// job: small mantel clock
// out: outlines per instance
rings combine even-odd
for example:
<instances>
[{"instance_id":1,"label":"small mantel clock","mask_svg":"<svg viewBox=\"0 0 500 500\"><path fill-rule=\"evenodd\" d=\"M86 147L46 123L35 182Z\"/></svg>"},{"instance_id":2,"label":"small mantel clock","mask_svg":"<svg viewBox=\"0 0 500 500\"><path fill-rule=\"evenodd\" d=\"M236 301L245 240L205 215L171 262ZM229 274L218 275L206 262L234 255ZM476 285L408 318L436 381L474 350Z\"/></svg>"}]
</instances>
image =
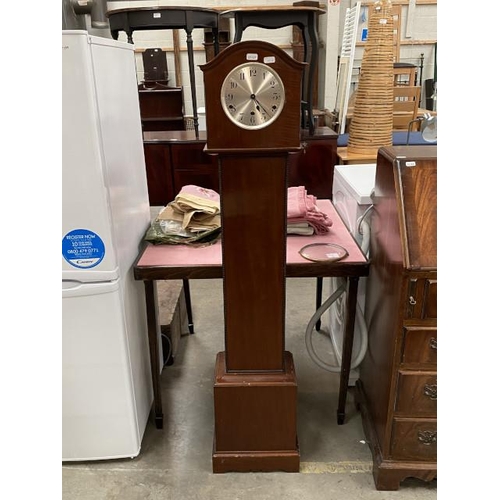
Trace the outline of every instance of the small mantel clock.
<instances>
[{"instance_id":1,"label":"small mantel clock","mask_svg":"<svg viewBox=\"0 0 500 500\"><path fill-rule=\"evenodd\" d=\"M214 472L280 471L299 472L299 455L296 426L297 387L292 354L285 350L285 313L287 178L287 164L289 155L300 150L301 81L305 64L293 59L276 46L262 41L246 41L233 44L201 68L204 74L207 133L206 153L217 155L219 165L222 224L222 246L225 340L225 350L217 355L215 371L214 394L215 429L212 461Z\"/></svg>"}]
</instances>

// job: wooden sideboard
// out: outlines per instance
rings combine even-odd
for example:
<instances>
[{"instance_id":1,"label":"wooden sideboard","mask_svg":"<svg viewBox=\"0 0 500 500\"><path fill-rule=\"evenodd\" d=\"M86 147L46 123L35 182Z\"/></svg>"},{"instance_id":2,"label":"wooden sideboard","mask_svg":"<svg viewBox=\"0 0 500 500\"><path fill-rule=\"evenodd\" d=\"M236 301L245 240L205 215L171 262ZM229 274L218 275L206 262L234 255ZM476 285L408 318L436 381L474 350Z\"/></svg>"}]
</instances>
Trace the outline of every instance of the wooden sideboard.
<instances>
[{"instance_id":1,"label":"wooden sideboard","mask_svg":"<svg viewBox=\"0 0 500 500\"><path fill-rule=\"evenodd\" d=\"M150 206L163 206L172 201L184 185L192 184L219 191L219 173L216 157L205 154L206 132L200 131L197 139L194 130L176 131L149 131L143 133L145 157ZM323 199L331 199L332 195L333 171L336 158L337 142L338 134L328 127L317 127L311 136L306 129L303 134L303 151L291 156L288 166L288 186L304 185L309 193Z\"/></svg>"},{"instance_id":2,"label":"wooden sideboard","mask_svg":"<svg viewBox=\"0 0 500 500\"><path fill-rule=\"evenodd\" d=\"M374 208L371 219L370 272L367 282L365 315L367 320L369 345L367 354L360 366L360 377L356 386L356 403L362 414L363 426L372 451L374 480L377 490L397 490L401 481L409 476L428 481L434 479L437 471L437 146L396 146L379 150L373 200Z\"/></svg>"}]
</instances>

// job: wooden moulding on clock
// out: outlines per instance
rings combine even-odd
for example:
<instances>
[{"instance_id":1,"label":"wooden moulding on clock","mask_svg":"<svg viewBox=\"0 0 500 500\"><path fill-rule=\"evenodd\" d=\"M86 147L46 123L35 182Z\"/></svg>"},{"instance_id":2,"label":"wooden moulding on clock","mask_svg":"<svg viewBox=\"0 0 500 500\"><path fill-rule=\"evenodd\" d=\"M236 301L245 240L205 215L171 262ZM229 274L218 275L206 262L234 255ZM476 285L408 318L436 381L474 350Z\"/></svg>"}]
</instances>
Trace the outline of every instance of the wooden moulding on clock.
<instances>
[{"instance_id":1,"label":"wooden moulding on clock","mask_svg":"<svg viewBox=\"0 0 500 500\"><path fill-rule=\"evenodd\" d=\"M285 352L283 372L227 372L225 353L219 352L216 359L214 393L215 426L212 461L214 473L235 472L300 472L300 456L296 429L297 387L296 375L291 352Z\"/></svg>"},{"instance_id":2,"label":"wooden moulding on clock","mask_svg":"<svg viewBox=\"0 0 500 500\"><path fill-rule=\"evenodd\" d=\"M271 150L276 152L297 151L301 149L300 110L302 77L303 68L307 65L295 60L278 47L267 42L253 40L236 43L224 50L223 57L217 57L199 68L205 73L205 99L207 130L206 153L242 152L247 150L254 153L258 150ZM249 131L230 123L220 103L220 92L226 75L239 64L252 62L246 58L249 53L258 55L255 62L265 63L265 58L274 56L275 62L268 64L278 73L284 84L285 90L285 106L279 117L268 126L261 129ZM287 103L299 103L299 106L287 105ZM279 131L278 136L273 132Z\"/></svg>"}]
</instances>

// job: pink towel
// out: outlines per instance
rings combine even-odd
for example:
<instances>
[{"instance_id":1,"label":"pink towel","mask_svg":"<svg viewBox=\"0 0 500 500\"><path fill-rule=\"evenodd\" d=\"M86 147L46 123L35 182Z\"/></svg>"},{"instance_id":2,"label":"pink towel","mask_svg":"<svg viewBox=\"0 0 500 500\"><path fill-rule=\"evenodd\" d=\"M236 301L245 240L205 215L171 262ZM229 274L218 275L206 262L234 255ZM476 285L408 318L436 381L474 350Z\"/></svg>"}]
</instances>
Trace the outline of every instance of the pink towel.
<instances>
[{"instance_id":1,"label":"pink towel","mask_svg":"<svg viewBox=\"0 0 500 500\"><path fill-rule=\"evenodd\" d=\"M319 210L316 204L316 197L313 195L308 195L304 186L288 187L287 216L287 222L293 223L298 222L306 222L311 225L314 229L315 234L323 234L328 232L328 228L332 226L332 221L327 215Z\"/></svg>"}]
</instances>

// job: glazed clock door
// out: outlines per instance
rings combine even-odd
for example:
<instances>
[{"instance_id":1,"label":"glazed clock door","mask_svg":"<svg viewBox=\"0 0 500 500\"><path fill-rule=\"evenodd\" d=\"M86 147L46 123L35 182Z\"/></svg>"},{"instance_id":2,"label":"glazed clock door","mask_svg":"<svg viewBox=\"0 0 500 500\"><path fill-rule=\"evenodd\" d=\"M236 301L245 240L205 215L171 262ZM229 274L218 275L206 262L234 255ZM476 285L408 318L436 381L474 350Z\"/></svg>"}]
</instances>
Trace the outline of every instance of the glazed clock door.
<instances>
[{"instance_id":1,"label":"glazed clock door","mask_svg":"<svg viewBox=\"0 0 500 500\"><path fill-rule=\"evenodd\" d=\"M275 121L279 116L284 107L285 97L284 85L280 77L270 66L261 63L253 62L242 64L229 73L223 83L221 91L221 104L228 118L236 125L244 129L255 130L266 127Z\"/></svg>"}]
</instances>

